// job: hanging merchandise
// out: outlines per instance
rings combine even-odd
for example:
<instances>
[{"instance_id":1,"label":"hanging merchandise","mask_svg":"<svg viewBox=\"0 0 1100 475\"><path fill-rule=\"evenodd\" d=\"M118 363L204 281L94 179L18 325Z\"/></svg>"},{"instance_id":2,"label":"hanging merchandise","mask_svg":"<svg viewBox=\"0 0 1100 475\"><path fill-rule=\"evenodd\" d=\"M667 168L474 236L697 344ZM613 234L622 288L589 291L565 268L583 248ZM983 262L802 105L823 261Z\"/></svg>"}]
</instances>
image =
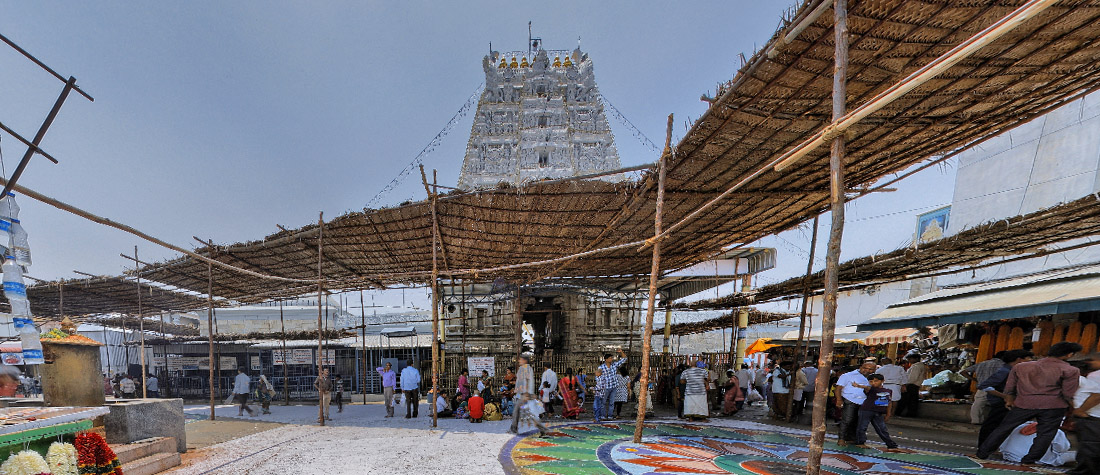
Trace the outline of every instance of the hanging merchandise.
<instances>
[{"instance_id":1,"label":"hanging merchandise","mask_svg":"<svg viewBox=\"0 0 1100 475\"><path fill-rule=\"evenodd\" d=\"M51 473L48 465L45 459L39 454L32 450L23 450L11 456L0 465L0 473L7 475L32 475L47 474Z\"/></svg>"},{"instance_id":2,"label":"hanging merchandise","mask_svg":"<svg viewBox=\"0 0 1100 475\"><path fill-rule=\"evenodd\" d=\"M18 264L25 267L31 265L31 254L29 244L28 236L19 219L12 219L10 226L10 230L9 253L13 255Z\"/></svg>"},{"instance_id":3,"label":"hanging merchandise","mask_svg":"<svg viewBox=\"0 0 1100 475\"><path fill-rule=\"evenodd\" d=\"M122 475L121 465L117 457L101 435L93 432L85 432L78 434L74 442L77 452L79 473L84 474L106 475L111 474Z\"/></svg>"},{"instance_id":4,"label":"hanging merchandise","mask_svg":"<svg viewBox=\"0 0 1100 475\"><path fill-rule=\"evenodd\" d=\"M31 314L27 297L22 268L16 263L13 256L8 255L4 257L4 261L2 266L3 274L3 288L5 296L9 301L11 305L11 313L16 316L30 316Z\"/></svg>"},{"instance_id":5,"label":"hanging merchandise","mask_svg":"<svg viewBox=\"0 0 1100 475\"><path fill-rule=\"evenodd\" d=\"M77 452L75 446L69 443L53 442L47 451L46 460L52 475L78 475L79 473L77 466Z\"/></svg>"}]
</instances>

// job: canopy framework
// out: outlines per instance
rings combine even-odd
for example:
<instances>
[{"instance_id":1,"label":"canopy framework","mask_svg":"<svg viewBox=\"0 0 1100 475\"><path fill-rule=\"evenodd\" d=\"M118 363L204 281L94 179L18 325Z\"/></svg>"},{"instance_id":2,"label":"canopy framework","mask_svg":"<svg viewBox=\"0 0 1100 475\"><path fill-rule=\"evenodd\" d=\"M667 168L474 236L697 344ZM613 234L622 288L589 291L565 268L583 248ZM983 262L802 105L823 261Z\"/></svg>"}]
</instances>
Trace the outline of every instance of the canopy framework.
<instances>
[{"instance_id":1,"label":"canopy framework","mask_svg":"<svg viewBox=\"0 0 1100 475\"><path fill-rule=\"evenodd\" d=\"M1052 244L1100 235L1100 196L1090 195L1080 199L1023 215L992 221L960 232L954 235L914 247L907 247L883 254L860 257L842 263L839 268L839 278L842 285L855 286L889 282L954 272L981 263L996 264L1002 261L990 259L1009 256L1006 260L1040 257L1072 248L1091 246L1100 242L1086 242L1059 247L1046 247ZM753 302L760 303L802 296L803 288L803 276L760 287L752 292L736 293L716 299L709 299L675 306L693 310L737 308ZM823 284L823 271L810 276L812 289L821 289Z\"/></svg>"},{"instance_id":2,"label":"canopy framework","mask_svg":"<svg viewBox=\"0 0 1100 475\"><path fill-rule=\"evenodd\" d=\"M807 1L795 15L792 26L782 29L720 92L719 96L683 139L669 164L667 221L678 222L710 199L753 176L737 193L718 203L710 212L681 226L661 251L671 270L701 261L727 247L787 229L826 209L827 150L815 150L781 173L760 168L829 122L832 16L808 17L821 2ZM1063 1L849 129L847 169L852 187L859 189L916 163L953 152L1011 128L1100 86L1100 1ZM478 280L532 281L544 276L645 275L649 258L633 248L647 239L655 201L655 175L651 172L638 182L567 181L440 196L438 210L440 239L448 259L440 274ZM855 107L969 36L991 24L1024 2L898 1L853 1L849 9L852 51L847 103ZM350 289L429 280L432 226L429 201L394 208L350 213L326 224L329 244L322 265L330 287ZM258 272L301 279L314 276L316 225L274 234L263 240L202 249L198 252ZM247 302L304 291L304 284L268 281L217 269L214 294ZM186 257L141 268L141 277L200 292L205 283L199 260ZM581 258L531 264L571 256L588 249L597 251ZM778 41L797 26L800 32L788 41Z\"/></svg>"}]
</instances>

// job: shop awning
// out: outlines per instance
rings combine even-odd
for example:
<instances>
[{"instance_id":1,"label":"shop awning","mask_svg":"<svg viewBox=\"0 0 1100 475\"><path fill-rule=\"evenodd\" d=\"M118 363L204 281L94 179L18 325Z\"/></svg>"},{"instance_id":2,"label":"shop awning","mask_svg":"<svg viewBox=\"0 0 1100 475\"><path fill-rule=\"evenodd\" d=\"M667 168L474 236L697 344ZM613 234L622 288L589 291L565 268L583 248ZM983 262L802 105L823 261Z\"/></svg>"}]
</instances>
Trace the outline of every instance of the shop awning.
<instances>
[{"instance_id":1,"label":"shop awning","mask_svg":"<svg viewBox=\"0 0 1100 475\"><path fill-rule=\"evenodd\" d=\"M1100 310L1100 266L1090 266L1071 270L1055 271L943 290L891 305L871 319L858 325L859 330L913 329L925 326L943 325L1083 312Z\"/></svg>"},{"instance_id":2,"label":"shop awning","mask_svg":"<svg viewBox=\"0 0 1100 475\"><path fill-rule=\"evenodd\" d=\"M918 330L911 328L900 328L896 329L891 329L874 331L865 339L866 345L881 345L906 342L918 333Z\"/></svg>"}]
</instances>

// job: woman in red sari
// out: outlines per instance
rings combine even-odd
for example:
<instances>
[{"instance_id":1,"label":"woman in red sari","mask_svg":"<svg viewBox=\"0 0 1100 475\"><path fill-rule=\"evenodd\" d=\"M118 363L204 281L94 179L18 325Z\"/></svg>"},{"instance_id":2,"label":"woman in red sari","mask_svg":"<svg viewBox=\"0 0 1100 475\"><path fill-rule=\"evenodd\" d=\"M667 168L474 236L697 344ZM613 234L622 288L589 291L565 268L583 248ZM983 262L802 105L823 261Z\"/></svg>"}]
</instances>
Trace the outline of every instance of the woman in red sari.
<instances>
[{"instance_id":1,"label":"woman in red sari","mask_svg":"<svg viewBox=\"0 0 1100 475\"><path fill-rule=\"evenodd\" d=\"M725 394L723 400L721 413L728 416L738 412L736 402L744 400L744 395L741 391L739 381L732 369L726 371L730 379L725 387Z\"/></svg>"},{"instance_id":2,"label":"woman in red sari","mask_svg":"<svg viewBox=\"0 0 1100 475\"><path fill-rule=\"evenodd\" d=\"M572 368L567 368L564 377L560 378L558 384L558 391L563 400L563 407L562 416L566 418L575 419L581 411L578 395L579 385Z\"/></svg>"}]
</instances>

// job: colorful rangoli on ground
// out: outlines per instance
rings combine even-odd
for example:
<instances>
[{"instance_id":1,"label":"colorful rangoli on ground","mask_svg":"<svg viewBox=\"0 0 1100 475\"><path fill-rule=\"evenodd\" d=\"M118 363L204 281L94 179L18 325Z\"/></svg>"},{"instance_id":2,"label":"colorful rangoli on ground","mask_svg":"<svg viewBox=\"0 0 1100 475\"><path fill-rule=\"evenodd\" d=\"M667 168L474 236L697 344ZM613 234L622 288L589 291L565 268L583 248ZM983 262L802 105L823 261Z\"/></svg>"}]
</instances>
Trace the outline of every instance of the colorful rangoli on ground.
<instances>
[{"instance_id":1,"label":"colorful rangoli on ground","mask_svg":"<svg viewBox=\"0 0 1100 475\"><path fill-rule=\"evenodd\" d=\"M645 435L641 444L632 443L634 424L580 424L554 427L548 437L519 436L503 448L500 459L506 473L526 475L555 475L606 474L618 475L673 474L795 475L804 473L807 455L808 435L771 431L673 423L646 424ZM882 445L874 445L869 449L839 446L832 442L826 442L822 474L837 475L1017 475L1049 473L1045 470L993 461L979 461L957 454L901 449L897 452L886 452Z\"/></svg>"}]
</instances>

